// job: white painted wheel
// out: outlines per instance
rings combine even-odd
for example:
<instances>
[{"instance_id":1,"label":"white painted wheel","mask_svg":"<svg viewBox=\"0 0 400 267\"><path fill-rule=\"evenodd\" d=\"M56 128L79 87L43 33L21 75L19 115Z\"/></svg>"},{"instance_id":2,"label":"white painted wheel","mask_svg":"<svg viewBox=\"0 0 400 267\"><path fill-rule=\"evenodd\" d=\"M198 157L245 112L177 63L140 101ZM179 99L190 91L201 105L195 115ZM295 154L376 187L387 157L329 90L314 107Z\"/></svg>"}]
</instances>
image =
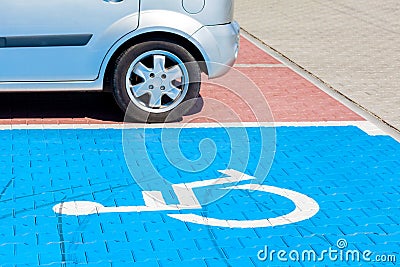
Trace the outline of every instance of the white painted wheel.
<instances>
[{"instance_id":1,"label":"white painted wheel","mask_svg":"<svg viewBox=\"0 0 400 267\"><path fill-rule=\"evenodd\" d=\"M167 214L171 217L186 222L211 226L235 228L256 228L269 227L289 224L294 223L308 219L314 216L319 210L319 206L317 202L311 198L303 194L290 190L272 186L248 184L249 185L243 185L226 188L224 189L243 190L248 190L265 192L275 194L290 199L296 206L295 210L285 215L273 218L268 218L256 220L240 220L218 219L206 217L195 214Z\"/></svg>"}]
</instances>

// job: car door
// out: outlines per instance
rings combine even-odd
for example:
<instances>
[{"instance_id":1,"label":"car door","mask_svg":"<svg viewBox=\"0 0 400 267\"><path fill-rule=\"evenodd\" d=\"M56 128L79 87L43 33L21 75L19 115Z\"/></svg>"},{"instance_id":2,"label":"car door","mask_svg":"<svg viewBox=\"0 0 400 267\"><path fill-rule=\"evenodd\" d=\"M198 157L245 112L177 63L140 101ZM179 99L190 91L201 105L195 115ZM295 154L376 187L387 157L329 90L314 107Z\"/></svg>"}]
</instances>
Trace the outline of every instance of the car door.
<instances>
[{"instance_id":1,"label":"car door","mask_svg":"<svg viewBox=\"0 0 400 267\"><path fill-rule=\"evenodd\" d=\"M0 6L0 82L49 81L72 81L95 80L98 76L99 70L106 53L115 42L124 35L136 29L138 25L139 0L13 0L11 1L3 1Z\"/></svg>"}]
</instances>

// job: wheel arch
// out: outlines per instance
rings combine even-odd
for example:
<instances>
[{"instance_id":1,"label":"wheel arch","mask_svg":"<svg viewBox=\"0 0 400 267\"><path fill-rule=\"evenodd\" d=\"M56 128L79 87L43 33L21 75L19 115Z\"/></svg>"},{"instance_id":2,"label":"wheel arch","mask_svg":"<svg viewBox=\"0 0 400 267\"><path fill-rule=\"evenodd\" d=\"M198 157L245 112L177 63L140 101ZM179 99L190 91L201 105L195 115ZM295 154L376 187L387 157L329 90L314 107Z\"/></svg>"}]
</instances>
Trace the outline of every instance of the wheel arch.
<instances>
[{"instance_id":1,"label":"wheel arch","mask_svg":"<svg viewBox=\"0 0 400 267\"><path fill-rule=\"evenodd\" d=\"M161 30L156 31L152 31L143 33L135 36L129 39L120 45L114 52L108 61L103 75L103 91L110 92L111 90L111 84L113 72L117 58L126 50L130 47L143 42L150 41L166 41L173 42L181 46L187 50L194 57L197 62L200 62L201 71L207 74L208 70L205 63L206 59L204 57L202 53L197 46L186 37L179 34Z\"/></svg>"}]
</instances>

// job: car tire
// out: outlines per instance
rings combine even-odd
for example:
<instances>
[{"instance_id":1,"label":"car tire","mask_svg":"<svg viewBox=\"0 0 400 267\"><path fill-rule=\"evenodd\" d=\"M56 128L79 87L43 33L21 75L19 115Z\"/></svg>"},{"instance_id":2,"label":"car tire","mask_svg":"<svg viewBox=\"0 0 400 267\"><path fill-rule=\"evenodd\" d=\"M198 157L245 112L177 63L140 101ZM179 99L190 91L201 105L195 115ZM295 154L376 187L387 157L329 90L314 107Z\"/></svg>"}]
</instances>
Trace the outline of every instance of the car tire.
<instances>
[{"instance_id":1,"label":"car tire","mask_svg":"<svg viewBox=\"0 0 400 267\"><path fill-rule=\"evenodd\" d=\"M184 48L177 44L166 41L147 41L131 47L122 53L116 60L112 82L114 98L120 107L126 114L125 118L138 122L146 122L155 123L177 121L194 105L199 94L201 78L201 71L199 65L191 54Z\"/></svg>"}]
</instances>

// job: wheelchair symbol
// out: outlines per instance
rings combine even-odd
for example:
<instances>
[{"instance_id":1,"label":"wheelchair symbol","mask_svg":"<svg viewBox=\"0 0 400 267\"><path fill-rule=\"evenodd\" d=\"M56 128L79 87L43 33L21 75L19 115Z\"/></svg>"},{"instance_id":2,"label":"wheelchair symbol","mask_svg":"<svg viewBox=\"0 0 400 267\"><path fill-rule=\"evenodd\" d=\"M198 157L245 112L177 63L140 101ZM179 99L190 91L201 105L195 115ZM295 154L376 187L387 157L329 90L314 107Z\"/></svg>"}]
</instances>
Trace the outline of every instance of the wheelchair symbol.
<instances>
[{"instance_id":1,"label":"wheelchair symbol","mask_svg":"<svg viewBox=\"0 0 400 267\"><path fill-rule=\"evenodd\" d=\"M199 209L203 209L192 189L208 186L242 182L255 179L256 178L234 170L230 169L229 170L219 171L228 177L187 183L175 184L171 186L179 201L178 205L167 205L160 191L143 191L142 193L145 204L144 206L130 206L106 207L98 203L86 201L78 201L66 202L58 204L53 207L53 211L60 214L69 215L82 216L94 214L113 213L145 212L166 211L178 211ZM319 206L317 202L308 196L292 190L271 186L255 184L246 184L222 188L225 190L245 190L265 192L275 194L286 198L292 201L295 205L295 209L288 214L276 217L253 220L236 220L211 218L191 213L185 214L168 214L169 217L185 222L211 226L235 228L258 228L284 225L299 222L313 217L319 210Z\"/></svg>"}]
</instances>

